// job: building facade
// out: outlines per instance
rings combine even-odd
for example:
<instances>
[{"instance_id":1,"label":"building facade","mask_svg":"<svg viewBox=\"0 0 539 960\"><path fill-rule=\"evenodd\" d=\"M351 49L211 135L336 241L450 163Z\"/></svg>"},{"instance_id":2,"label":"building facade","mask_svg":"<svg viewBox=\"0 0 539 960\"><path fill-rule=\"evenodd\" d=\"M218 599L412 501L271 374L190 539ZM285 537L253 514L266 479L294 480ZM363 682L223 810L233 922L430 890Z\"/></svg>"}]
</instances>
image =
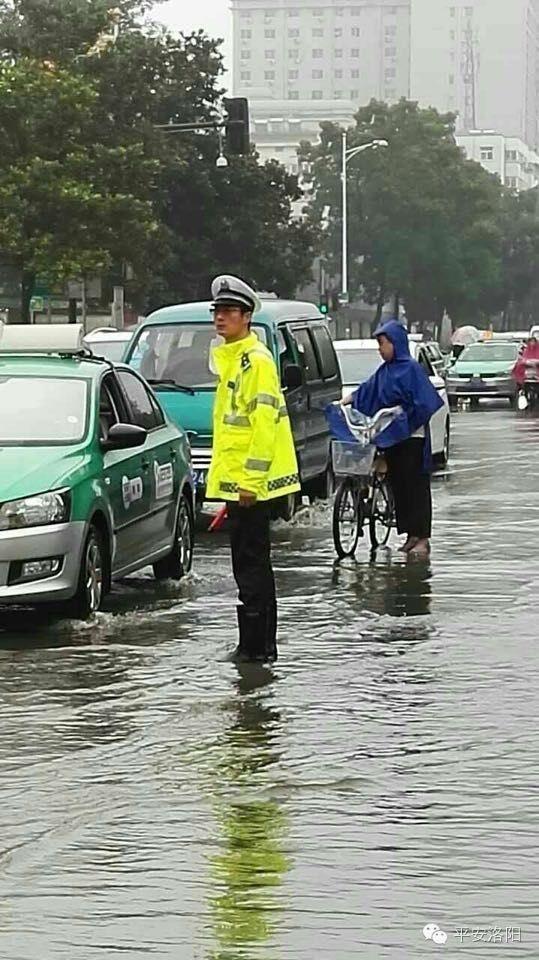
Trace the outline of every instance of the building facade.
<instances>
[{"instance_id":1,"label":"building facade","mask_svg":"<svg viewBox=\"0 0 539 960\"><path fill-rule=\"evenodd\" d=\"M488 131L471 131L467 134L457 136L457 142L468 158L479 163L491 173L496 175L505 186L518 192L531 189L539 184L539 154L526 145L521 139L508 137Z\"/></svg>"},{"instance_id":2,"label":"building facade","mask_svg":"<svg viewBox=\"0 0 539 960\"><path fill-rule=\"evenodd\" d=\"M457 130L459 134L479 129L499 130L507 137L516 137L532 148L538 148L539 90L539 0L411 0L411 50L410 95L423 106L431 105L443 112L452 111L458 113Z\"/></svg>"},{"instance_id":3,"label":"building facade","mask_svg":"<svg viewBox=\"0 0 539 960\"><path fill-rule=\"evenodd\" d=\"M356 109L373 98L393 101L408 95L410 82L410 0L233 0L233 85L235 95L249 98L256 143L264 156L272 146L271 118L274 117L275 133L290 133L301 125L301 139L312 139L318 132L320 122L327 120L351 121ZM289 135L284 144L275 139L275 157L287 150Z\"/></svg>"}]
</instances>

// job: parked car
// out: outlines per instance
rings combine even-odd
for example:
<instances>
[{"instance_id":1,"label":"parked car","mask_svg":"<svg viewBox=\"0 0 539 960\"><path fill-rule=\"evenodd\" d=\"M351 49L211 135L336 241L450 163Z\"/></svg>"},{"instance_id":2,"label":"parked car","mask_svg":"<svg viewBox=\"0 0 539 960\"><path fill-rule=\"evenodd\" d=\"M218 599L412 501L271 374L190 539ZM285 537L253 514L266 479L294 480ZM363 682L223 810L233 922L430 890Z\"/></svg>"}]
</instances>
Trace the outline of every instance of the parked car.
<instances>
[{"instance_id":1,"label":"parked car","mask_svg":"<svg viewBox=\"0 0 539 960\"><path fill-rule=\"evenodd\" d=\"M347 395L376 371L382 362L379 352L377 340L372 339L362 340L342 340L334 342L341 370L343 385L343 396ZM450 454L450 412L445 382L443 378L435 371L424 343L410 339L410 353L423 367L444 402L444 406L434 414L430 422L431 444L434 462L439 465L444 465L448 462Z\"/></svg>"},{"instance_id":2,"label":"parked car","mask_svg":"<svg viewBox=\"0 0 539 960\"><path fill-rule=\"evenodd\" d=\"M121 330L111 327L105 327L103 328L98 328L86 334L84 338L84 344L96 356L102 357L114 363L121 362L126 351L127 346L132 338L132 332Z\"/></svg>"},{"instance_id":3,"label":"parked car","mask_svg":"<svg viewBox=\"0 0 539 960\"><path fill-rule=\"evenodd\" d=\"M472 344L465 348L448 372L447 387L450 404L455 407L459 399L470 399L473 406L477 407L482 398L498 398L508 399L512 406L516 406L517 396L517 385L512 372L522 346L519 342L503 342L489 340Z\"/></svg>"},{"instance_id":4,"label":"parked car","mask_svg":"<svg viewBox=\"0 0 539 960\"><path fill-rule=\"evenodd\" d=\"M253 329L272 353L280 371L295 443L303 492L311 497L325 497L331 485L330 437L324 411L328 404L341 397L341 380L339 366L326 320L317 307L309 303L270 299L262 301L262 310L255 315ZM137 330L126 355L126 361L150 382L171 418L188 432L191 440L193 461L197 479L197 505L200 510L205 500L206 479L211 457L213 407L217 377L211 369L210 347L217 341L208 301L163 308L150 315ZM291 516L296 498L289 499L277 503L283 516Z\"/></svg>"},{"instance_id":5,"label":"parked car","mask_svg":"<svg viewBox=\"0 0 539 960\"><path fill-rule=\"evenodd\" d=\"M76 325L4 328L0 338L0 604L28 605L52 603L68 615L85 618L97 611L113 580L152 564L156 578L180 578L191 569L193 549L194 485L188 441L183 431L171 422L142 378L133 369L120 365L112 369L108 362L82 354L82 330Z\"/></svg>"}]
</instances>

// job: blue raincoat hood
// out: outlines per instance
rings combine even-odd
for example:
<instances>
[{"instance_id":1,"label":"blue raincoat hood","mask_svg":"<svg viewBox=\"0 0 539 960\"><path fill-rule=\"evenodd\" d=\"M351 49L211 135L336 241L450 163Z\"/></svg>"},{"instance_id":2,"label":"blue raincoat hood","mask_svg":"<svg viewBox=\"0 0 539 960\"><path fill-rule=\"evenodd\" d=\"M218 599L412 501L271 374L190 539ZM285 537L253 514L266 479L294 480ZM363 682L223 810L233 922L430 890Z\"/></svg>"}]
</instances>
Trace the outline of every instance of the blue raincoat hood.
<instances>
[{"instance_id":1,"label":"blue raincoat hood","mask_svg":"<svg viewBox=\"0 0 539 960\"><path fill-rule=\"evenodd\" d=\"M411 357L407 332L405 328L394 319L378 327L374 335L378 337L383 334L390 340L394 347L394 358L389 362L384 362L367 381L360 385L354 394L353 405L356 410L371 417L383 408L400 405L404 412L376 437L376 445L381 449L389 448L411 437L422 427L426 428L433 414L443 406L443 401L431 383L424 369ZM431 466L430 431L425 429L424 467L427 471Z\"/></svg>"}]
</instances>

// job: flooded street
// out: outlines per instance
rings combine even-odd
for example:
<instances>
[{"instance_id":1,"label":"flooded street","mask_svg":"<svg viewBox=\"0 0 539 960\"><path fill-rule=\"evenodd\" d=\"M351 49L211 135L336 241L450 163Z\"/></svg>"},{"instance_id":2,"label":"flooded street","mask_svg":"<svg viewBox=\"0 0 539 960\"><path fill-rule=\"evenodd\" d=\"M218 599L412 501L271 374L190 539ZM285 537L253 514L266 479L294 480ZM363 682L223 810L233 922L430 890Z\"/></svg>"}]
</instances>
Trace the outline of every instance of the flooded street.
<instances>
[{"instance_id":1,"label":"flooded street","mask_svg":"<svg viewBox=\"0 0 539 960\"><path fill-rule=\"evenodd\" d=\"M149 578L135 577L116 589L95 625L44 623L35 615L4 617L0 641L0 759L2 786L0 897L0 956L9 960L111 960L150 957L160 960L304 960L308 958L413 960L422 956L539 957L537 898L538 641L539 419L500 408L454 415L451 468L434 480L435 525L432 558L426 563L383 549L371 564L365 546L355 562L335 563L329 510L312 507L275 531L275 564L280 595L280 660L273 668L237 667L225 659L235 644L235 597L226 541L221 535L199 539L194 575L177 590L160 588ZM424 939L422 928L432 920L449 935L444 947ZM480 928L501 929L498 941L475 936Z\"/></svg>"}]
</instances>

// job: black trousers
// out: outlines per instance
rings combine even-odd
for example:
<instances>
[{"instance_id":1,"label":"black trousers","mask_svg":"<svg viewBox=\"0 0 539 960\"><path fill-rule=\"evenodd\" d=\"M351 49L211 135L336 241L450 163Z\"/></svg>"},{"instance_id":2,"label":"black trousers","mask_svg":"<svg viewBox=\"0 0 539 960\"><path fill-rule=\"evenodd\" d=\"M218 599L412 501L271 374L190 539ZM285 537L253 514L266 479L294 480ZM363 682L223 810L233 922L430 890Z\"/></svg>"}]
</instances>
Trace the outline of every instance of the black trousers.
<instances>
[{"instance_id":1,"label":"black trousers","mask_svg":"<svg viewBox=\"0 0 539 960\"><path fill-rule=\"evenodd\" d=\"M238 588L240 601L246 608L262 612L276 603L275 582L271 559L270 524L270 505L267 501L256 502L252 507L241 507L235 502L227 502L233 572Z\"/></svg>"},{"instance_id":2,"label":"black trousers","mask_svg":"<svg viewBox=\"0 0 539 960\"><path fill-rule=\"evenodd\" d=\"M432 506L430 480L430 474L423 471L423 460L424 440L420 438L411 438L388 449L385 452L388 465L388 477L394 497L398 532L422 539L431 537L432 517Z\"/></svg>"}]
</instances>

